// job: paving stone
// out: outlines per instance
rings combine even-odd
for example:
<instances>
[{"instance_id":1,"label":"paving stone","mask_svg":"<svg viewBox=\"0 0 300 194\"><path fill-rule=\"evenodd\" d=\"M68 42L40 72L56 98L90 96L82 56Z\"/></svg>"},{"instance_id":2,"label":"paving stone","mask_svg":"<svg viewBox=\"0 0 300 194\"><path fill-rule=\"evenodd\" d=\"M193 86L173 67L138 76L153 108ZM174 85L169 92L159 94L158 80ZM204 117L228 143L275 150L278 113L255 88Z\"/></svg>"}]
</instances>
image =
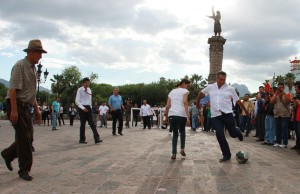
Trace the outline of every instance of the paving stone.
<instances>
[{"instance_id":1,"label":"paving stone","mask_svg":"<svg viewBox=\"0 0 300 194\"><path fill-rule=\"evenodd\" d=\"M66 125L60 127L58 131L52 131L50 127L35 125L34 144L36 150L33 154L34 159L31 174L34 178L32 182L23 181L18 176L18 160L11 162L15 170L11 172L6 169L3 159L0 158L0 193L34 193L38 194L43 193L57 194L64 193L99 194L110 193L119 194L161 193L204 194L208 193L213 194L251 194L270 193L281 194L300 193L300 157L298 152L288 149L278 149L271 146L263 146L250 137L241 142L226 135L233 155L240 150L248 151L250 158L246 164L238 164L234 157L229 161L224 163L219 163L218 159L222 157L220 149L214 133L208 132L186 130L186 157L182 158L178 152L176 160L171 160L171 144L172 136L165 130L154 128L150 130L142 130L141 125L136 128L124 129L124 136L111 136L111 128L97 128L104 142L94 145L93 136L87 125L86 133L88 144L78 144L79 126L79 121L76 120L73 127ZM1 120L0 135L0 150L10 145L14 138L14 130L8 121ZM290 140L289 144L294 145L294 140Z\"/></svg>"}]
</instances>

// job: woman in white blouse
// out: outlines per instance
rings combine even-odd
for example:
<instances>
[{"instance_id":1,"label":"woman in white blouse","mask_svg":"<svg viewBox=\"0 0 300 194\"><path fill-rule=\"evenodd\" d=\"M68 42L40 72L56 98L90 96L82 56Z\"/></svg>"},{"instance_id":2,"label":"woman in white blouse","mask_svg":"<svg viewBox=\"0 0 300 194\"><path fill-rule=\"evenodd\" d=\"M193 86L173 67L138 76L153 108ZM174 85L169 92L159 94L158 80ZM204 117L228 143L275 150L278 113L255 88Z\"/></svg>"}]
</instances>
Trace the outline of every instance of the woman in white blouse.
<instances>
[{"instance_id":1,"label":"woman in white blouse","mask_svg":"<svg viewBox=\"0 0 300 194\"><path fill-rule=\"evenodd\" d=\"M185 148L185 128L186 124L190 125L190 117L188 109L188 99L189 91L186 89L188 88L190 84L190 80L186 79L182 79L180 83L175 87L178 87L174 89L169 93L166 108L166 119L169 120L170 126L173 132L172 145L172 155L171 159L176 159L177 149L178 133L178 129L180 133L181 145L181 150L180 152L183 157L187 156L184 150Z\"/></svg>"}]
</instances>

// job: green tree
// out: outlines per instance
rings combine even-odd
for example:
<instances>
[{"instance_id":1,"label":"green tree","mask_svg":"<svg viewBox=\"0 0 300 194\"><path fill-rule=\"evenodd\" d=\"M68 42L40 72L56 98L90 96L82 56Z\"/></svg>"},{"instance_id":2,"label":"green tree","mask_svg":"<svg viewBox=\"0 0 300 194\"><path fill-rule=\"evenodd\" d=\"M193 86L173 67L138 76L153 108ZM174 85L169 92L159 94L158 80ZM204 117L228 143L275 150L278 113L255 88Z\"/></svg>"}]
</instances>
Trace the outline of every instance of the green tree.
<instances>
[{"instance_id":1,"label":"green tree","mask_svg":"<svg viewBox=\"0 0 300 194\"><path fill-rule=\"evenodd\" d=\"M75 102L76 92L77 94L77 90L82 84L81 79L81 74L79 70L76 66L71 66L64 69L61 75L63 77L62 80L63 93L61 95L61 100L64 105L69 106L73 102Z\"/></svg>"},{"instance_id":2,"label":"green tree","mask_svg":"<svg viewBox=\"0 0 300 194\"><path fill-rule=\"evenodd\" d=\"M108 102L108 99L110 95L112 95L113 90L113 86L108 84L102 83L100 84L93 84L92 83L91 88L93 92L93 96L95 99L99 99L96 101L100 103L104 102Z\"/></svg>"},{"instance_id":3,"label":"green tree","mask_svg":"<svg viewBox=\"0 0 300 194\"><path fill-rule=\"evenodd\" d=\"M121 86L119 86L119 90L121 95L122 95L124 101L127 100L129 100L132 104L137 103L139 105L141 105L142 91L145 85L146 84L140 83L138 84L128 84Z\"/></svg>"},{"instance_id":4,"label":"green tree","mask_svg":"<svg viewBox=\"0 0 300 194\"><path fill-rule=\"evenodd\" d=\"M150 83L152 84L148 84L143 87L141 93L141 100L147 100L148 104L152 105L156 105L163 102L164 103L166 102L168 93L169 92L167 88L163 87L156 83Z\"/></svg>"},{"instance_id":5,"label":"green tree","mask_svg":"<svg viewBox=\"0 0 300 194\"><path fill-rule=\"evenodd\" d=\"M296 77L295 76L293 73L289 73L285 74L284 80L285 78L285 83L288 87L289 88L289 92L291 92L293 85L295 82Z\"/></svg>"},{"instance_id":6,"label":"green tree","mask_svg":"<svg viewBox=\"0 0 300 194\"><path fill-rule=\"evenodd\" d=\"M276 84L281 83L285 83L285 78L283 76L279 75L275 78L275 82Z\"/></svg>"},{"instance_id":7,"label":"green tree","mask_svg":"<svg viewBox=\"0 0 300 194\"><path fill-rule=\"evenodd\" d=\"M61 75L57 74L52 76L54 77L49 80L54 83L51 84L51 89L54 94L59 95L61 94L59 93L63 93L61 92L65 89L63 85L63 75Z\"/></svg>"},{"instance_id":8,"label":"green tree","mask_svg":"<svg viewBox=\"0 0 300 194\"><path fill-rule=\"evenodd\" d=\"M0 83L0 102L4 102L5 98L6 97L8 88L6 88L6 86L2 83Z\"/></svg>"}]
</instances>

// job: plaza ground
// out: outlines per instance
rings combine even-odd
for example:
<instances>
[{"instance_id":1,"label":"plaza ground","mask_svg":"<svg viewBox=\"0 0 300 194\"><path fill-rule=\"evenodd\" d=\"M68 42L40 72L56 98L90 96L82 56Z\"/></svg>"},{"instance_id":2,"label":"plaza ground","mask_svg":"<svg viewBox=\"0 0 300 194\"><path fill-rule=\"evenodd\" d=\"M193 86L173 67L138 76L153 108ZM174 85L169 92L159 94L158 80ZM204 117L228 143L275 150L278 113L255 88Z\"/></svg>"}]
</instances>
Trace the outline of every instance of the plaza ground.
<instances>
[{"instance_id":1,"label":"plaza ground","mask_svg":"<svg viewBox=\"0 0 300 194\"><path fill-rule=\"evenodd\" d=\"M12 163L14 168L13 172L8 171L2 158L0 160L0 193L34 193L38 194L45 193L86 193L90 194L105 193L123 194L140 193L158 194L171 193L181 193L185 194L202 193L219 194L217 193L238 194L271 193L275 194L286 193L300 193L300 158L298 152L287 148L274 148L270 146L262 145L251 136L241 142L227 136L233 157L240 150L245 150L251 155L247 164L238 164L234 157L228 162L219 164L218 159L222 157L215 133L198 131L194 132L187 128L186 147L186 158L182 159L179 153L176 160L171 160L171 136L167 130L159 129L155 126L150 130L143 130L141 124L136 128L123 129L124 136L112 136L110 122L108 128L97 128L104 142L95 145L90 128L87 125L86 134L88 144L79 144L79 121L76 120L74 126L65 125L58 127L58 131L52 131L51 127L35 125L34 144L36 150L33 154L34 159L31 174L35 178L30 182L22 180L18 177L18 163L16 159ZM10 145L14 138L14 130L8 121L0 120L0 150ZM295 144L295 140L289 140L289 148Z\"/></svg>"}]
</instances>

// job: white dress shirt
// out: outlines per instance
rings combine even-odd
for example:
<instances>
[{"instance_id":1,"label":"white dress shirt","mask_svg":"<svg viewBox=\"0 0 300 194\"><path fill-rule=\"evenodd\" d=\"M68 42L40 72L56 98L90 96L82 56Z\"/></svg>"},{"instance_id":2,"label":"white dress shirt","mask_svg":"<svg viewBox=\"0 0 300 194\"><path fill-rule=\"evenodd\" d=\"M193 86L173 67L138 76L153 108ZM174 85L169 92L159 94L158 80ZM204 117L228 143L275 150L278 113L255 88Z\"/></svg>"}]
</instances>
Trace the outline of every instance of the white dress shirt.
<instances>
[{"instance_id":1,"label":"white dress shirt","mask_svg":"<svg viewBox=\"0 0 300 194\"><path fill-rule=\"evenodd\" d=\"M106 114L109 109L105 104L105 106L101 105L99 108L100 112L100 115Z\"/></svg>"},{"instance_id":2,"label":"white dress shirt","mask_svg":"<svg viewBox=\"0 0 300 194\"><path fill-rule=\"evenodd\" d=\"M216 82L212 84L210 84L205 88L200 91L205 95L209 95L210 99L211 109L211 118L216 117L221 115L222 113L220 112L227 113L231 113L233 112L232 107L232 99L234 103L235 104L239 99L239 98L236 93L234 88L226 83L219 89Z\"/></svg>"},{"instance_id":3,"label":"white dress shirt","mask_svg":"<svg viewBox=\"0 0 300 194\"><path fill-rule=\"evenodd\" d=\"M149 109L151 109L150 105L146 104L146 105L143 104L140 109L140 115L143 116L147 116L151 115L151 110Z\"/></svg>"},{"instance_id":4,"label":"white dress shirt","mask_svg":"<svg viewBox=\"0 0 300 194\"><path fill-rule=\"evenodd\" d=\"M90 88L85 89L83 86L79 88L78 88L76 96L75 102L78 107L83 110L85 108L84 105L88 105L91 106L92 102L92 92Z\"/></svg>"}]
</instances>

